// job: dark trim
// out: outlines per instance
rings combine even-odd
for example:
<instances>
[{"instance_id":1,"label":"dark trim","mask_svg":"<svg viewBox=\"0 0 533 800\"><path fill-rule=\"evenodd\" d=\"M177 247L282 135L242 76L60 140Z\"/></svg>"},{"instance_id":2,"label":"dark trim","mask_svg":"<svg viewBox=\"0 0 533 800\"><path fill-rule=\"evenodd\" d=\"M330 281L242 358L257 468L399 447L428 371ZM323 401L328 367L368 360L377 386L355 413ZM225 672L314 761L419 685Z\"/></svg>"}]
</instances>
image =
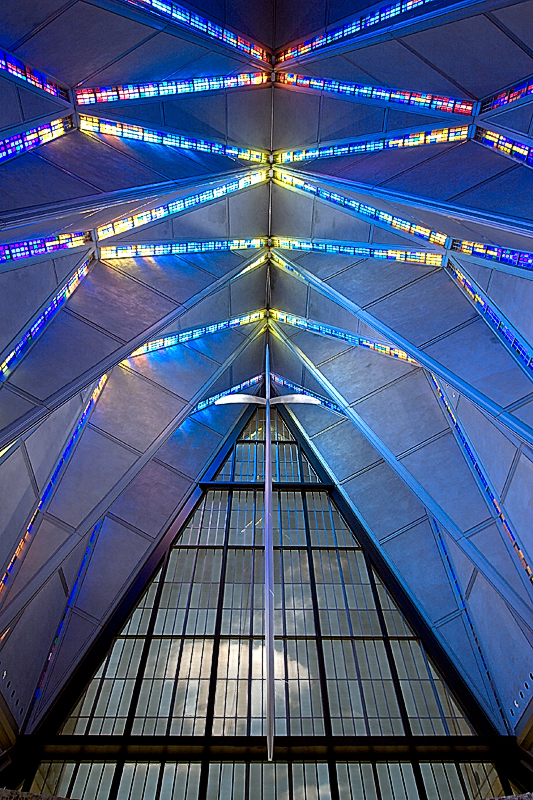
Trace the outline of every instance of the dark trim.
<instances>
[{"instance_id":1,"label":"dark trim","mask_svg":"<svg viewBox=\"0 0 533 800\"><path fill-rule=\"evenodd\" d=\"M273 491L299 491L303 492L322 491L332 491L336 486L331 483L306 483L280 482L272 481ZM247 490L260 489L264 489L264 481L250 482L218 481L203 481L198 484L201 489L205 491L209 490L224 489Z\"/></svg>"},{"instance_id":2,"label":"dark trim","mask_svg":"<svg viewBox=\"0 0 533 800\"><path fill-rule=\"evenodd\" d=\"M497 760L522 758L515 737L441 737L359 737L275 736L275 758L281 760L325 760L330 753L338 760L360 760L374 762L390 760L411 760L413 755L422 760ZM266 761L266 737L208 737L158 736L150 737L56 736L39 747L44 758L56 760L99 760L106 759L115 760L121 756L140 761L164 759L173 760L201 760L206 759ZM34 744L33 736L28 740L27 745Z\"/></svg>"}]
</instances>

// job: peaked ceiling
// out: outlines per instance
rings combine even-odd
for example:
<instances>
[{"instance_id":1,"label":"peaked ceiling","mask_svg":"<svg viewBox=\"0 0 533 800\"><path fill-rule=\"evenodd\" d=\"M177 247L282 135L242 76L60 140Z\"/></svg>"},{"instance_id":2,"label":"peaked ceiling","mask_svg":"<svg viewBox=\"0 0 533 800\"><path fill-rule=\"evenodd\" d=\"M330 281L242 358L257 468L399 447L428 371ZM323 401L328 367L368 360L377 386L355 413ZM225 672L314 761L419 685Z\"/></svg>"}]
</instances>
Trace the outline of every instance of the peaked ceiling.
<instances>
[{"instance_id":1,"label":"peaked ceiling","mask_svg":"<svg viewBox=\"0 0 533 800\"><path fill-rule=\"evenodd\" d=\"M521 732L533 690L531 671L533 546L530 522L533 473L532 358L533 93L533 1L403 4L398 13L343 0L203 3L168 16L172 4L139 0L44 0L38 3L3 0L0 40L0 224L1 353L0 422L1 537L0 654L5 699L16 722L32 732L122 603L139 591L164 541L183 521L200 495L197 483L241 413L233 407L215 408L203 401L262 374L266 336L270 336L278 391L306 390L321 397L326 408L296 408L294 418L499 731Z\"/></svg>"}]
</instances>

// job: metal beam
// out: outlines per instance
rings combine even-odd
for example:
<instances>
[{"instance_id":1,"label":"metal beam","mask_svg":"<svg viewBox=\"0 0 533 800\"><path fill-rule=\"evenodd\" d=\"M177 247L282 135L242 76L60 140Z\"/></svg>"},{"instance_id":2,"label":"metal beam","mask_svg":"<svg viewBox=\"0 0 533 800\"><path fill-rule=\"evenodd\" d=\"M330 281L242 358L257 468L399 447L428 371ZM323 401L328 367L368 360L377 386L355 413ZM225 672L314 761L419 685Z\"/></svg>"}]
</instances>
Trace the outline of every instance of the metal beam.
<instances>
[{"instance_id":1,"label":"metal beam","mask_svg":"<svg viewBox=\"0 0 533 800\"><path fill-rule=\"evenodd\" d=\"M305 269L293 264L292 269L307 279L308 283L320 293L348 311L395 344L418 362L422 366L438 375L471 400L478 406L505 424L507 428L524 440L528 445L533 445L533 429L475 388L466 381L425 353L385 324Z\"/></svg>"},{"instance_id":2,"label":"metal beam","mask_svg":"<svg viewBox=\"0 0 533 800\"><path fill-rule=\"evenodd\" d=\"M345 414L411 491L415 494L431 515L435 517L451 535L456 543L469 559L483 574L500 595L529 628L533 632L533 609L524 602L508 585L491 565L464 535L463 531L458 526L397 458L373 430L353 408L349 406L348 402L336 388L282 330L274 321L272 327L278 337L299 360L330 397L343 408Z\"/></svg>"}]
</instances>

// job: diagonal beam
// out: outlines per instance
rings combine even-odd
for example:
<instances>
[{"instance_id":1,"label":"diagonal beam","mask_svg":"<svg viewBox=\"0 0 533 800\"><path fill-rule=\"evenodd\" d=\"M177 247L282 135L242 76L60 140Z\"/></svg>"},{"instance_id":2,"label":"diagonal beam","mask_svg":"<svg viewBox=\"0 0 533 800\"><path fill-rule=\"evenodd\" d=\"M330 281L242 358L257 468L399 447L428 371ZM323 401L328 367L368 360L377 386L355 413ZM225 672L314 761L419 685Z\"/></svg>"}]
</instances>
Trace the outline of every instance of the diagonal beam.
<instances>
[{"instance_id":1,"label":"diagonal beam","mask_svg":"<svg viewBox=\"0 0 533 800\"><path fill-rule=\"evenodd\" d=\"M37 405L33 409L16 419L0 431L0 449L22 434L34 425L46 418L51 411L67 402L72 396L86 387L126 358L134 351L145 344L150 339L178 320L185 313L206 298L215 293L241 275L255 259L250 259L249 263L244 266L239 264L222 277L188 299L176 309L120 347L91 367L69 383Z\"/></svg>"},{"instance_id":2,"label":"diagonal beam","mask_svg":"<svg viewBox=\"0 0 533 800\"><path fill-rule=\"evenodd\" d=\"M273 329L276 335L302 363L313 377L343 410L345 414L407 486L418 498L426 508L448 531L456 543L473 564L478 568L505 601L520 617L529 628L533 631L533 610L509 586L492 566L464 535L463 532L435 500L411 474L356 411L351 407L343 396L312 362L274 322Z\"/></svg>"},{"instance_id":3,"label":"diagonal beam","mask_svg":"<svg viewBox=\"0 0 533 800\"><path fill-rule=\"evenodd\" d=\"M431 372L442 378L471 400L478 406L505 424L507 428L516 434L529 444L533 446L533 429L507 411L494 401L472 386L466 381L425 353L385 324L305 269L290 263L289 270L305 278L310 285L319 292L364 322L413 358L422 366ZM283 263L283 259L277 259L275 263L279 266Z\"/></svg>"},{"instance_id":4,"label":"diagonal beam","mask_svg":"<svg viewBox=\"0 0 533 800\"><path fill-rule=\"evenodd\" d=\"M171 181L166 180L153 184L108 192L86 198L62 201L45 204L37 209L15 210L11 212L0 212L0 227L4 230L21 228L50 221L53 225L50 231L55 232L62 226L82 225L79 221L73 221L73 216L78 214L84 217L91 212L100 212L110 209L114 209L124 203L152 201L180 192L211 186L226 179L230 176L242 176L243 167L236 164L235 168L200 178L193 176Z\"/></svg>"},{"instance_id":5,"label":"diagonal beam","mask_svg":"<svg viewBox=\"0 0 533 800\"><path fill-rule=\"evenodd\" d=\"M248 72L221 76L196 77L137 83L130 83L123 85L89 88L85 87L75 90L76 102L78 106L129 101L152 100L156 97L166 98L186 94L263 85L271 82L271 72Z\"/></svg>"},{"instance_id":6,"label":"diagonal beam","mask_svg":"<svg viewBox=\"0 0 533 800\"><path fill-rule=\"evenodd\" d=\"M31 67L18 58L3 50L0 50L0 73L4 73L6 77L13 77L19 81L30 85L64 102L70 102L69 93L68 89L46 75L42 72L36 70Z\"/></svg>"},{"instance_id":7,"label":"diagonal beam","mask_svg":"<svg viewBox=\"0 0 533 800\"><path fill-rule=\"evenodd\" d=\"M354 198L331 191L318 182L312 182L301 178L296 174L288 172L282 169L274 169L274 182L281 186L304 196L309 195L316 197L324 202L333 204L348 213L366 222L370 220L381 228L413 236L440 247L446 247L449 238L446 233L430 229L423 225L391 214Z\"/></svg>"},{"instance_id":8,"label":"diagonal beam","mask_svg":"<svg viewBox=\"0 0 533 800\"><path fill-rule=\"evenodd\" d=\"M155 454L165 441L179 428L210 389L255 340L264 333L266 325L258 325L257 330L241 343L158 436L150 446L124 474L110 492L98 503L61 547L56 551L39 572L30 579L26 585L0 612L0 628L4 629L12 623L23 609L35 596L46 581L50 579L72 552L86 533L92 529L138 473ZM186 505L188 494L183 499L183 505ZM47 506L53 494L51 493L47 499ZM47 513L45 505L41 513ZM154 542L153 549L158 545Z\"/></svg>"},{"instance_id":9,"label":"diagonal beam","mask_svg":"<svg viewBox=\"0 0 533 800\"><path fill-rule=\"evenodd\" d=\"M433 212L441 216L449 216L460 221L473 222L493 228L529 236L533 235L533 222L525 219L508 216L499 212L480 211L464 206L443 201L434 201L428 198L408 193L390 190L351 180L328 175L324 182L329 186L384 200L390 202L410 205L410 209L419 209ZM312 182L322 177L312 172L308 172L300 167L296 168L283 166L283 171Z\"/></svg>"},{"instance_id":10,"label":"diagonal beam","mask_svg":"<svg viewBox=\"0 0 533 800\"><path fill-rule=\"evenodd\" d=\"M466 0L439 8L431 8L433 0L401 0L392 4L382 4L370 12L344 23L342 26L331 28L322 33L295 44L276 53L276 64L299 61L300 62L316 58L317 51L321 56L329 56L347 49L352 50L360 46L367 46L372 39L389 39L403 29L418 29L428 22L435 24L435 20L444 15L456 17L460 16L472 6L480 7L478 0Z\"/></svg>"},{"instance_id":11,"label":"diagonal beam","mask_svg":"<svg viewBox=\"0 0 533 800\"><path fill-rule=\"evenodd\" d=\"M183 196L139 213L101 225L96 230L96 236L99 241L146 225L153 222L157 222L164 218L186 212L195 207L216 201L228 195L267 181L269 171L263 168L256 171L237 174L234 178L222 184L212 181L201 191L189 196Z\"/></svg>"},{"instance_id":12,"label":"diagonal beam","mask_svg":"<svg viewBox=\"0 0 533 800\"><path fill-rule=\"evenodd\" d=\"M28 127L27 125L20 131L6 138L0 140L0 163L3 163L16 157L26 152L31 151L40 146L54 140L67 133L71 132L75 129L72 115L67 115L36 126ZM55 115L57 118L57 111Z\"/></svg>"},{"instance_id":13,"label":"diagonal beam","mask_svg":"<svg viewBox=\"0 0 533 800\"><path fill-rule=\"evenodd\" d=\"M303 75L294 73L275 72L275 82L284 88L299 89L314 92L325 92L337 94L340 99L351 100L356 102L384 107L396 107L399 103L404 111L435 116L449 117L450 113L469 117L475 115L477 104L473 101L400 89L395 89Z\"/></svg>"},{"instance_id":14,"label":"diagonal beam","mask_svg":"<svg viewBox=\"0 0 533 800\"><path fill-rule=\"evenodd\" d=\"M404 147L415 147L442 144L457 144L472 137L473 129L466 121L462 121L454 126L446 126L438 129L432 128L420 130L419 127L400 130L385 136L380 132L366 137L361 137L355 140L310 147L304 150L277 151L274 156L274 162L278 164L296 163L304 161L325 158L343 157L352 155L367 154L398 149Z\"/></svg>"},{"instance_id":15,"label":"diagonal beam","mask_svg":"<svg viewBox=\"0 0 533 800\"><path fill-rule=\"evenodd\" d=\"M445 266L445 270L459 287L461 291L482 318L496 335L500 341L529 379L533 381L533 348L524 336L518 332L506 317L470 276L465 276L451 258Z\"/></svg>"},{"instance_id":16,"label":"diagonal beam","mask_svg":"<svg viewBox=\"0 0 533 800\"><path fill-rule=\"evenodd\" d=\"M484 98L480 103L479 117L490 114L493 111L501 109L510 104L517 104L521 105L532 100L533 90L533 75L523 79L518 83L512 84L510 87L502 89L496 93Z\"/></svg>"},{"instance_id":17,"label":"diagonal beam","mask_svg":"<svg viewBox=\"0 0 533 800\"><path fill-rule=\"evenodd\" d=\"M209 40L212 44L218 45L227 50L258 62L270 63L271 55L266 47L250 41L230 29L223 27L203 16L182 6L173 0L118 0L117 5L128 4L153 16L173 24L182 31L184 38Z\"/></svg>"},{"instance_id":18,"label":"diagonal beam","mask_svg":"<svg viewBox=\"0 0 533 800\"><path fill-rule=\"evenodd\" d=\"M453 409L448 395L443 385L435 376L431 375L431 384L437 398L443 407L455 437L464 454L465 458L491 512L496 517L499 528L505 533L511 544L512 550L519 560L524 571L528 575L529 583L533 583L533 570L530 565L533 561L525 553L525 549L513 529L504 509L500 498L488 476L488 472L466 433L456 409Z\"/></svg>"},{"instance_id":19,"label":"diagonal beam","mask_svg":"<svg viewBox=\"0 0 533 800\"><path fill-rule=\"evenodd\" d=\"M109 135L121 138L162 145L186 151L194 151L259 163L268 163L269 159L268 155L265 151L205 140L182 135L162 126L156 130L142 126L136 122L124 121L118 119L110 120L84 114L79 114L79 129L85 133L96 133Z\"/></svg>"}]
</instances>

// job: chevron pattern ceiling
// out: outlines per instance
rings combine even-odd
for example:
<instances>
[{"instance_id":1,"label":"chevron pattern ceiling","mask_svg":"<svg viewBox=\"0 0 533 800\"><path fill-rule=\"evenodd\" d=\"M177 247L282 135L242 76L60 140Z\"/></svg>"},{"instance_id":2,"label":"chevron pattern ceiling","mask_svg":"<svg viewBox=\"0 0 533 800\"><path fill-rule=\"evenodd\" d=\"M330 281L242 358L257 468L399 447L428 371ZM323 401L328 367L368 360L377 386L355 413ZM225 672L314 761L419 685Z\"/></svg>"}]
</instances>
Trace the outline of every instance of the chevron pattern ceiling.
<instances>
[{"instance_id":1,"label":"chevron pattern ceiling","mask_svg":"<svg viewBox=\"0 0 533 800\"><path fill-rule=\"evenodd\" d=\"M293 417L499 731L520 732L533 691L533 545L530 520L533 479L533 235L533 1L448 3L432 0L373 6L330 0L307 4L208 0L185 9L171 0L48 0L39 3L3 2L0 42L0 371L0 569L0 662L6 702L18 723L33 731L154 553L173 519L184 520L198 497L197 482L240 416L240 409L211 403L221 392L260 388L266 338L271 341L276 390L315 394L325 408L297 406Z\"/></svg>"}]
</instances>

